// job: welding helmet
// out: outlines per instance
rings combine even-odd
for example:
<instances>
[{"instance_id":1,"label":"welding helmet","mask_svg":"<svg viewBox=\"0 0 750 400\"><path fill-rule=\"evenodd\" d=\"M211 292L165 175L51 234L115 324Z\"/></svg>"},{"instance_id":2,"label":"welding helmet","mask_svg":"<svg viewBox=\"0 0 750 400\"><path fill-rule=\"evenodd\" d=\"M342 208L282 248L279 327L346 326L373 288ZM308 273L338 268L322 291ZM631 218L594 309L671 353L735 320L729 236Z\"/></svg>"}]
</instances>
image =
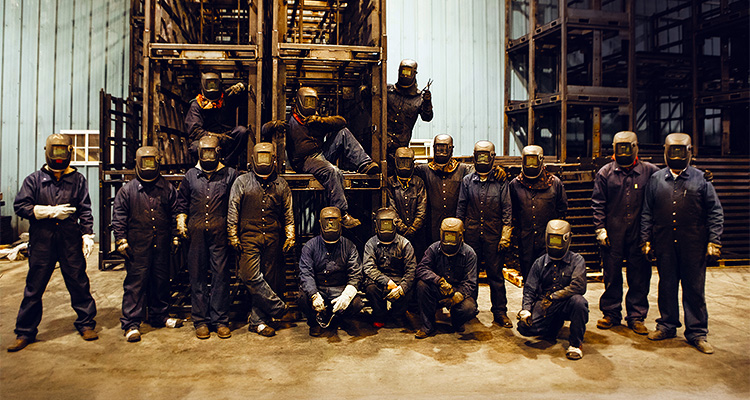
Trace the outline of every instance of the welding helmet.
<instances>
[{"instance_id":1,"label":"welding helmet","mask_svg":"<svg viewBox=\"0 0 750 400\"><path fill-rule=\"evenodd\" d=\"M543 149L539 146L535 145L532 145L523 147L522 156L522 173L526 178L535 179L541 174L544 163Z\"/></svg>"},{"instance_id":2,"label":"welding helmet","mask_svg":"<svg viewBox=\"0 0 750 400\"><path fill-rule=\"evenodd\" d=\"M296 92L295 102L295 106L298 114L304 117L308 117L316 114L319 107L319 99L316 90L309 87L302 87Z\"/></svg>"},{"instance_id":3,"label":"welding helmet","mask_svg":"<svg viewBox=\"0 0 750 400\"><path fill-rule=\"evenodd\" d=\"M453 155L453 140L451 136L447 134L442 134L435 136L433 143L434 162L439 165L444 165L449 162Z\"/></svg>"},{"instance_id":4,"label":"welding helmet","mask_svg":"<svg viewBox=\"0 0 750 400\"><path fill-rule=\"evenodd\" d=\"M690 164L692 153L691 137L684 133L671 133L666 137L665 142L664 158L666 163L670 169L675 170L682 171Z\"/></svg>"},{"instance_id":5,"label":"welding helmet","mask_svg":"<svg viewBox=\"0 0 750 400\"><path fill-rule=\"evenodd\" d=\"M201 92L204 97L209 100L214 101L218 100L221 96L222 86L221 78L219 74L215 72L206 72L201 74Z\"/></svg>"},{"instance_id":6,"label":"welding helmet","mask_svg":"<svg viewBox=\"0 0 750 400\"><path fill-rule=\"evenodd\" d=\"M220 159L220 146L218 137L211 135L206 135L200 139L198 148L199 162L201 169L206 172L212 172L217 169Z\"/></svg>"},{"instance_id":7,"label":"welding helmet","mask_svg":"<svg viewBox=\"0 0 750 400\"><path fill-rule=\"evenodd\" d=\"M395 240L396 234L396 222L398 215L394 209L390 208L380 208L376 213L375 218L376 228L376 232L379 242L385 244L390 244Z\"/></svg>"},{"instance_id":8,"label":"welding helmet","mask_svg":"<svg viewBox=\"0 0 750 400\"><path fill-rule=\"evenodd\" d=\"M464 224L459 218L448 217L443 220L440 227L440 249L442 253L448 256L452 256L458 253L463 243Z\"/></svg>"},{"instance_id":9,"label":"welding helmet","mask_svg":"<svg viewBox=\"0 0 750 400\"><path fill-rule=\"evenodd\" d=\"M545 239L548 256L555 260L559 260L563 258L568 251L572 238L571 226L567 221L556 219L548 222L546 229Z\"/></svg>"},{"instance_id":10,"label":"welding helmet","mask_svg":"<svg viewBox=\"0 0 750 400\"><path fill-rule=\"evenodd\" d=\"M253 170L256 175L262 178L268 178L274 171L276 167L276 152L274 144L266 142L262 142L254 145L252 160Z\"/></svg>"},{"instance_id":11,"label":"welding helmet","mask_svg":"<svg viewBox=\"0 0 750 400\"><path fill-rule=\"evenodd\" d=\"M340 239L342 231L341 218L341 211L336 207L324 207L320 213L320 218L321 234L325 243L334 244Z\"/></svg>"},{"instance_id":12,"label":"welding helmet","mask_svg":"<svg viewBox=\"0 0 750 400\"><path fill-rule=\"evenodd\" d=\"M157 148L152 146L145 146L138 149L136 153L136 174L139 180L143 182L154 182L159 176L160 167Z\"/></svg>"},{"instance_id":13,"label":"welding helmet","mask_svg":"<svg viewBox=\"0 0 750 400\"><path fill-rule=\"evenodd\" d=\"M414 151L407 147L400 147L396 149L395 156L395 168L396 174L399 178L406 179L410 178L413 174L414 168Z\"/></svg>"},{"instance_id":14,"label":"welding helmet","mask_svg":"<svg viewBox=\"0 0 750 400\"><path fill-rule=\"evenodd\" d=\"M64 171L70 165L73 150L72 141L70 137L60 134L52 134L46 139L45 148L45 155L47 166L51 171Z\"/></svg>"},{"instance_id":15,"label":"welding helmet","mask_svg":"<svg viewBox=\"0 0 750 400\"><path fill-rule=\"evenodd\" d=\"M475 143L473 156L475 169L478 174L484 176L488 175L494 164L496 154L495 153L495 145L491 142L486 140L482 140Z\"/></svg>"},{"instance_id":16,"label":"welding helmet","mask_svg":"<svg viewBox=\"0 0 750 400\"><path fill-rule=\"evenodd\" d=\"M405 59L400 62L398 73L398 86L403 88L407 88L413 86L416 82L417 66L417 62L411 59Z\"/></svg>"},{"instance_id":17,"label":"welding helmet","mask_svg":"<svg viewBox=\"0 0 750 400\"><path fill-rule=\"evenodd\" d=\"M632 166L637 158L638 150L638 141L637 136L634 132L628 131L621 131L614 136L613 143L613 147L615 160L618 165L623 168Z\"/></svg>"}]
</instances>

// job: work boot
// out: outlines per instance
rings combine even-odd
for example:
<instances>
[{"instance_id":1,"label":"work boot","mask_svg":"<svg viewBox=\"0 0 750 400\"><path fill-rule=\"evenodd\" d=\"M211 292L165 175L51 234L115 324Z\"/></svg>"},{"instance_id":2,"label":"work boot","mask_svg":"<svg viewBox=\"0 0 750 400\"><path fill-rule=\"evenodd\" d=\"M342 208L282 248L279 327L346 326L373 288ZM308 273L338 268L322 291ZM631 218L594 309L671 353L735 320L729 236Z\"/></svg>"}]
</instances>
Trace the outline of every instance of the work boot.
<instances>
[{"instance_id":1,"label":"work boot","mask_svg":"<svg viewBox=\"0 0 750 400\"><path fill-rule=\"evenodd\" d=\"M637 334L642 335L646 335L649 333L647 328L643 322L644 321L638 320L633 320L628 322L628 327Z\"/></svg>"},{"instance_id":2,"label":"work boot","mask_svg":"<svg viewBox=\"0 0 750 400\"><path fill-rule=\"evenodd\" d=\"M668 332L657 328L653 331L648 333L648 339L655 341L663 340L666 339L673 338L676 336L676 332Z\"/></svg>"},{"instance_id":3,"label":"work boot","mask_svg":"<svg viewBox=\"0 0 750 400\"><path fill-rule=\"evenodd\" d=\"M82 337L85 341L90 341L97 340L99 335L95 332L93 328L88 327L84 327L80 333Z\"/></svg>"},{"instance_id":4,"label":"work boot","mask_svg":"<svg viewBox=\"0 0 750 400\"><path fill-rule=\"evenodd\" d=\"M366 162L360 165L358 169L358 172L363 174L374 175L378 174L382 171L381 170L380 166L375 162L373 161L369 161L371 162Z\"/></svg>"},{"instance_id":5,"label":"work boot","mask_svg":"<svg viewBox=\"0 0 750 400\"><path fill-rule=\"evenodd\" d=\"M573 346L569 346L566 352L566 357L571 360L578 360L582 358L583 354L581 349Z\"/></svg>"},{"instance_id":6,"label":"work boot","mask_svg":"<svg viewBox=\"0 0 750 400\"><path fill-rule=\"evenodd\" d=\"M217 336L222 339L227 339L231 337L231 331L229 327L225 325L221 324L223 325L218 325L217 330Z\"/></svg>"},{"instance_id":7,"label":"work boot","mask_svg":"<svg viewBox=\"0 0 750 400\"><path fill-rule=\"evenodd\" d=\"M124 335L127 341L130 342L137 342L141 340L141 336L138 328L136 327L131 327L126 331Z\"/></svg>"},{"instance_id":8,"label":"work boot","mask_svg":"<svg viewBox=\"0 0 750 400\"><path fill-rule=\"evenodd\" d=\"M345 213L342 217L341 222L342 226L347 229L351 229L361 225L361 222L357 219L353 217L348 213Z\"/></svg>"},{"instance_id":9,"label":"work boot","mask_svg":"<svg viewBox=\"0 0 750 400\"><path fill-rule=\"evenodd\" d=\"M323 331L323 329L318 325L311 325L309 328L309 335L313 337L318 337L322 335Z\"/></svg>"},{"instance_id":10,"label":"work boot","mask_svg":"<svg viewBox=\"0 0 750 400\"><path fill-rule=\"evenodd\" d=\"M600 329L609 329L613 327L613 326L617 326L620 325L620 320L614 318L610 316L605 315L603 318L598 320L597 323L597 328Z\"/></svg>"},{"instance_id":11,"label":"work boot","mask_svg":"<svg viewBox=\"0 0 750 400\"><path fill-rule=\"evenodd\" d=\"M434 331L426 331L422 329L420 329L416 332L415 337L417 339L424 339L428 337L433 335Z\"/></svg>"},{"instance_id":12,"label":"work boot","mask_svg":"<svg viewBox=\"0 0 750 400\"><path fill-rule=\"evenodd\" d=\"M276 334L275 330L271 327L262 323L255 328L255 332L262 336L267 337L271 337L275 335Z\"/></svg>"},{"instance_id":13,"label":"work boot","mask_svg":"<svg viewBox=\"0 0 750 400\"><path fill-rule=\"evenodd\" d=\"M705 354L713 354L714 350L711 344L709 344L705 338L702 338L691 341L690 344L692 345L701 352Z\"/></svg>"},{"instance_id":14,"label":"work boot","mask_svg":"<svg viewBox=\"0 0 750 400\"><path fill-rule=\"evenodd\" d=\"M197 338L200 339L206 339L210 338L210 332L208 326L204 324L197 326L195 333Z\"/></svg>"},{"instance_id":15,"label":"work boot","mask_svg":"<svg viewBox=\"0 0 750 400\"><path fill-rule=\"evenodd\" d=\"M510 328L514 327L510 319L505 312L501 314L499 314L495 315L494 320L496 323L502 327L506 328Z\"/></svg>"},{"instance_id":16,"label":"work boot","mask_svg":"<svg viewBox=\"0 0 750 400\"><path fill-rule=\"evenodd\" d=\"M24 337L18 337L12 345L7 348L8 353L9 352L16 352L21 350L34 341L35 340Z\"/></svg>"}]
</instances>

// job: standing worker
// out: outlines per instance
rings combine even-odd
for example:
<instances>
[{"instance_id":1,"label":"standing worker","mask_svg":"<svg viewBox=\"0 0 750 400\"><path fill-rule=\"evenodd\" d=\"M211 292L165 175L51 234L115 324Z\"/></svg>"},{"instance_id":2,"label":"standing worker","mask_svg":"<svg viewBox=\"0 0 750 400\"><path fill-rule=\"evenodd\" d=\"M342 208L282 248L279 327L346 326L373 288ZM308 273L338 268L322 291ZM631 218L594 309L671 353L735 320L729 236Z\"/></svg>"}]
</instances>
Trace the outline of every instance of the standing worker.
<instances>
[{"instance_id":1,"label":"standing worker","mask_svg":"<svg viewBox=\"0 0 750 400\"><path fill-rule=\"evenodd\" d=\"M522 155L522 172L510 182L510 192L513 211L513 220L514 230L518 235L518 240L521 274L526 279L531 266L537 258L545 253L545 232L547 224L550 220L564 218L567 208L567 198L563 184L559 178L548 172L544 164L543 149L539 146L531 145L523 148Z\"/></svg>"},{"instance_id":2,"label":"standing worker","mask_svg":"<svg viewBox=\"0 0 750 400\"><path fill-rule=\"evenodd\" d=\"M604 317L597 322L597 329L607 329L620 324L622 313L623 284L622 267L626 267L628 290L625 300L627 326L637 334L645 335L649 332L643 322L649 309L648 296L652 271L651 264L640 251L640 224L643 199L649 179L658 169L654 164L638 160L638 141L635 132L623 131L616 134L613 140L614 159L599 170L595 178L592 199L593 216L597 242L599 243L602 259L605 290L600 299L599 305Z\"/></svg>"},{"instance_id":3,"label":"standing worker","mask_svg":"<svg viewBox=\"0 0 750 400\"><path fill-rule=\"evenodd\" d=\"M26 177L14 201L14 210L19 217L28 219L30 223L28 251L29 265L23 299L18 314L15 327L16 341L6 349L10 352L18 351L35 341L43 311L42 297L57 263L60 262L60 270L71 298L71 304L77 315L74 325L85 341L98 339L95 329L96 304L90 292L89 278L86 273L86 259L94 248L93 217L86 178L70 165L73 148L70 137L55 133L46 139L45 148L46 164L39 170Z\"/></svg>"},{"instance_id":4,"label":"standing worker","mask_svg":"<svg viewBox=\"0 0 750 400\"><path fill-rule=\"evenodd\" d=\"M229 246L226 226L230 190L237 176L237 171L220 162L221 149L217 136L208 135L200 138L198 147L199 162L184 175L178 191L178 202L177 231L184 238L189 238L188 266L191 288L191 313L196 335L200 339L206 339L210 337L209 325L215 328L219 338L228 338L232 336L229 326L229 278L230 273L229 258ZM209 270L211 278L209 289L208 282Z\"/></svg>"},{"instance_id":5,"label":"standing worker","mask_svg":"<svg viewBox=\"0 0 750 400\"><path fill-rule=\"evenodd\" d=\"M252 157L252 171L242 175L235 182L231 189L227 222L229 241L240 255L239 264L239 276L251 295L251 307L249 321L249 330L263 336L270 337L275 335L275 329L269 325L270 319L283 317L287 311L287 306L281 298L285 285L284 265L279 262L282 252L288 252L294 247L295 241L294 221L291 192L286 181L276 174L276 147L270 143L260 143L255 145Z\"/></svg>"},{"instance_id":6,"label":"standing worker","mask_svg":"<svg viewBox=\"0 0 750 400\"><path fill-rule=\"evenodd\" d=\"M427 196L424 181L418 176L414 175L414 151L406 147L401 147L396 150L395 157L395 167L396 175L388 177L388 185L387 190L389 206L397 211L399 217L396 221L396 226L399 234L405 237L412 244L417 260L421 259L426 245L423 228L427 215Z\"/></svg>"},{"instance_id":7,"label":"standing worker","mask_svg":"<svg viewBox=\"0 0 750 400\"><path fill-rule=\"evenodd\" d=\"M117 193L114 200L112 226L118 252L122 254L126 261L126 275L123 285L124 290L122 308L121 326L128 342L141 341L140 326L145 319L153 327L167 326L173 328L181 326L182 320L168 317L170 247L179 245L179 239L172 234L178 212L176 188L160 175L160 167L157 147L146 146L138 149L136 153L136 179L129 181Z\"/></svg>"},{"instance_id":8,"label":"standing worker","mask_svg":"<svg viewBox=\"0 0 750 400\"><path fill-rule=\"evenodd\" d=\"M474 164L475 172L464 177L461 186L456 216L464 222L466 230L465 237L466 243L472 247L477 256L477 262L485 267L490 288L491 308L494 321L503 327L512 328L511 320L507 315L507 300L503 274L503 255L510 244L512 209L506 171L500 166L494 166L495 158L495 148L492 142L483 140L476 143L474 147Z\"/></svg>"},{"instance_id":9,"label":"standing worker","mask_svg":"<svg viewBox=\"0 0 750 400\"><path fill-rule=\"evenodd\" d=\"M650 257L655 256L659 275L658 294L658 306L660 313L655 330L649 333L648 339L661 340L676 337L676 328L681 326L679 318L678 285L682 287L682 300L684 312L685 330L684 334L688 342L703 353L710 354L715 350L707 341L708 327L708 316L705 298L706 258L719 259L721 252L721 237L724 219L723 208L712 184L704 172L690 166L692 149L690 136L683 133L673 133L666 136L664 155L667 166L651 175L644 199L641 223L642 252Z\"/></svg>"}]
</instances>

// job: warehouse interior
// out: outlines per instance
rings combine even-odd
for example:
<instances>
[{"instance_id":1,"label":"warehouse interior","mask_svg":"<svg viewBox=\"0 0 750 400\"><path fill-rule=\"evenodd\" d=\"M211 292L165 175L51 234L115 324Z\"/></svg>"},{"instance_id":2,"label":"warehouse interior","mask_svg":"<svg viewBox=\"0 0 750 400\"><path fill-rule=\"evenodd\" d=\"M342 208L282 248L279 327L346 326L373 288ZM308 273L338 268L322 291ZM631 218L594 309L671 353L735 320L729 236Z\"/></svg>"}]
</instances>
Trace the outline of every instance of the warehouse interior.
<instances>
[{"instance_id":1,"label":"warehouse interior","mask_svg":"<svg viewBox=\"0 0 750 400\"><path fill-rule=\"evenodd\" d=\"M0 388L3 398L240 398L434 398L541 397L634 398L747 398L750 393L750 327L743 317L749 308L747 289L750 254L750 6L749 0L482 0L469 2L369 0L3 0L2 27L0 205L2 245L18 244L30 223L14 215L13 200L24 178L44 164L44 139L52 132L72 136L76 151L73 163L87 178L93 203L97 248L86 263L98 309L99 341L85 344L71 326L74 315L61 275L55 271L47 289L38 343L19 353L0 352ZM485 138L495 142L498 163L513 175L521 173L521 148L531 144L543 147L548 169L562 180L568 194L568 214L574 237L571 248L586 260L590 314L584 346L586 357L574 364L565 359L567 326L555 343L531 340L493 323L486 280L480 275L479 314L461 334L442 325L438 335L418 342L409 328L391 326L374 330L365 314L358 323L321 338L310 338L295 299L299 296L297 270L302 244L319 233L316 214L326 204L324 189L312 175L296 173L281 161L277 171L291 186L298 239L294 251L285 255L286 286L283 298L291 308L273 339L247 332L247 294L235 274L231 280L232 339L197 341L190 328L190 289L184 249L171 258L170 314L188 321L185 328L144 330L142 343L125 343L119 325L124 267L112 233L112 208L116 192L135 176L135 152L141 145L159 148L163 175L176 186L193 163L184 122L190 100L200 91L200 71L217 70L226 86L241 82L248 88L245 101L235 114L236 123L250 129L251 142L273 141L280 161L286 160L284 135L262 136L260 127L268 121L289 118L297 89L306 85L318 90L323 114L345 116L352 132L375 161L385 162L386 86L395 80L398 62L406 57L419 61L419 87L434 77L435 121L417 123L412 141L419 163L430 160L432 136L447 132L455 137L457 158L470 163L474 142ZM714 355L701 355L681 337L654 343L622 326L607 331L595 329L603 287L601 261L591 211L591 195L597 170L613 159L612 140L618 130L637 133L641 159L664 167L663 142L668 133L685 132L693 139L693 166L710 171L725 214L722 257L708 266L706 296ZM361 249L374 232L372 213L385 201L385 176L345 172L344 179L353 214L363 225L344 234ZM0 345L12 343L15 315L21 300L28 261L0 259ZM512 272L519 248L514 245L506 262L509 316L520 310L522 293ZM646 324L652 329L657 318L658 274L654 266Z\"/></svg>"}]
</instances>

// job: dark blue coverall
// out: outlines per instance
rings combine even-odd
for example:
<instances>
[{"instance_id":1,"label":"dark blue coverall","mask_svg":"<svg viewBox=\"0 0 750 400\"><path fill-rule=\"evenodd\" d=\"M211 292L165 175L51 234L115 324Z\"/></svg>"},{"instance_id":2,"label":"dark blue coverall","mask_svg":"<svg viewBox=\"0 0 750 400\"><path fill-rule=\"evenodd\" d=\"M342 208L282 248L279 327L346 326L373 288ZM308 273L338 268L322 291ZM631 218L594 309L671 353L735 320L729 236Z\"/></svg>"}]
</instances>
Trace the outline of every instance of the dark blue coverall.
<instances>
[{"instance_id":1,"label":"dark blue coverall","mask_svg":"<svg viewBox=\"0 0 750 400\"><path fill-rule=\"evenodd\" d=\"M192 319L195 327L209 324L229 326L229 280L230 276L229 249L227 230L227 214L230 191L234 182L238 175L234 168L224 167L208 175L198 167L193 167L185 174L178 190L178 214L188 214L187 223L189 246L187 263L191 287L191 309ZM211 274L210 291L208 285L208 270Z\"/></svg>"},{"instance_id":2,"label":"dark blue coverall","mask_svg":"<svg viewBox=\"0 0 750 400\"><path fill-rule=\"evenodd\" d=\"M498 250L498 246L502 235L502 226L511 226L512 214L512 207L507 180L497 180L493 172L486 181L481 181L479 175L475 172L463 178L461 186L456 216L464 222L465 230L465 241L474 249L479 264L484 264L490 288L491 311L496 319L507 312L507 299L502 270L503 264L503 258Z\"/></svg>"},{"instance_id":3,"label":"dark blue coverall","mask_svg":"<svg viewBox=\"0 0 750 400\"><path fill-rule=\"evenodd\" d=\"M454 291L460 292L464 297L463 301L449 308L452 325L457 329L478 314L478 310L476 301L478 293L477 282L478 277L476 253L468 244L463 243L457 254L450 256L445 255L440 249L440 241L432 244L426 251L423 258L417 267L416 276L418 280L416 286L416 292L424 331L429 333L435 330L435 314L438 308L438 302L445 298L440 291L439 282L441 277L453 286Z\"/></svg>"},{"instance_id":4,"label":"dark blue coverall","mask_svg":"<svg viewBox=\"0 0 750 400\"><path fill-rule=\"evenodd\" d=\"M86 328L95 328L96 304L90 292L89 278L86 273L86 262L82 249L82 234L93 234L93 219L87 182L84 176L75 169L56 180L53 174L45 166L26 177L14 201L14 210L19 217L28 219L30 223L28 252L29 258L29 270L27 274L24 295L17 318L15 332L18 338L35 339L43 313L42 296L58 261L60 265L60 270L71 298L71 304L77 315L74 325L79 332ZM34 205L61 205L67 204L78 209L64 220L52 218L36 219L33 211Z\"/></svg>"},{"instance_id":5,"label":"dark blue coverall","mask_svg":"<svg viewBox=\"0 0 750 400\"><path fill-rule=\"evenodd\" d=\"M236 226L241 248L239 264L239 276L251 295L252 303L249 319L251 329L269 322L267 318L280 317L287 311L282 297L285 289L285 271L280 260L285 236L284 227L294 223L291 192L286 181L274 173L267 180L259 179L252 171L238 177L232 187L230 196L227 222L228 226Z\"/></svg>"},{"instance_id":6,"label":"dark blue coverall","mask_svg":"<svg viewBox=\"0 0 750 400\"><path fill-rule=\"evenodd\" d=\"M320 293L326 305L330 309L331 301L341 295L347 284L358 288L363 275L358 252L355 245L348 239L341 237L336 243L330 244L324 242L323 237L319 235L306 242L302 249L299 264L300 295L299 302L301 308L307 319L307 325L312 326L316 325L316 313L312 307L312 296L316 293ZM361 311L363 304L359 295L355 295L347 308L341 312L343 317L353 317Z\"/></svg>"},{"instance_id":7,"label":"dark blue coverall","mask_svg":"<svg viewBox=\"0 0 750 400\"><path fill-rule=\"evenodd\" d=\"M388 138L387 146L388 162L389 167L395 167L394 157L397 147L409 147L412 136L412 131L418 117L427 122L431 121L434 115L431 101L425 101L420 90L415 90L407 94L398 90L395 85L389 84L387 87L387 116Z\"/></svg>"},{"instance_id":8,"label":"dark blue coverall","mask_svg":"<svg viewBox=\"0 0 750 400\"><path fill-rule=\"evenodd\" d=\"M657 269L659 274L658 295L658 305L661 316L657 320L657 329L672 334L681 326L679 318L678 288L681 284L685 326L685 337L690 342L706 338L708 331L708 316L705 299L706 259L708 242L720 244L724 218L723 209L712 183L706 180L702 171L690 166L675 179L667 167L652 174L644 198L641 224L641 242L650 241L657 260Z\"/></svg>"},{"instance_id":9,"label":"dark blue coverall","mask_svg":"<svg viewBox=\"0 0 750 400\"><path fill-rule=\"evenodd\" d=\"M596 175L592 197L592 204L595 229L605 228L610 242L610 247L600 246L602 259L605 290L600 299L599 306L604 316L608 316L615 321L622 320L622 308L623 286L622 267L625 266L628 290L625 300L628 321L643 321L646 317L649 309L648 296L652 271L651 264L642 253L640 247L640 224L643 199L649 179L658 169L655 165L640 160L631 168L622 168L614 160L602 167Z\"/></svg>"},{"instance_id":10,"label":"dark blue coverall","mask_svg":"<svg viewBox=\"0 0 750 400\"><path fill-rule=\"evenodd\" d=\"M401 184L396 176L389 176L387 189L388 201L389 206L397 211L400 221L397 225L397 230L399 234L404 236L412 244L417 261L420 260L427 246L424 227L427 216L427 194L424 182L420 177L413 175L410 179L406 187ZM407 235L405 234L409 227L415 227L414 233Z\"/></svg>"},{"instance_id":11,"label":"dark blue coverall","mask_svg":"<svg viewBox=\"0 0 750 400\"><path fill-rule=\"evenodd\" d=\"M378 320L382 321L388 313L385 296L391 292L387 288L388 282L392 281L403 289L404 294L398 299L391 302L391 314L395 316L403 315L410 303L412 296L412 287L414 282L417 263L414 253L414 249L406 238L397 234L393 242L386 244L381 243L375 235L366 242L364 249L362 265L365 276L365 292L372 309L372 315Z\"/></svg>"},{"instance_id":12,"label":"dark blue coverall","mask_svg":"<svg viewBox=\"0 0 750 400\"><path fill-rule=\"evenodd\" d=\"M185 119L185 128L191 141L189 150L194 160L198 161L198 142L204 136L210 133L227 135L219 138L225 165L244 169L245 165L237 165L244 160L239 159L245 148L250 135L248 128L241 126L235 126L237 108L240 104L240 100L246 98L246 94L242 93L223 97L224 103L221 108L203 109L195 99L191 99Z\"/></svg>"},{"instance_id":13,"label":"dark blue coverall","mask_svg":"<svg viewBox=\"0 0 750 400\"><path fill-rule=\"evenodd\" d=\"M524 284L523 291L522 309L532 311L530 328L521 323L517 326L519 333L525 336L540 336L554 340L566 320L570 320L570 329L569 340L570 346L580 348L583 341L588 319L588 303L584 296L587 283L585 261L579 254L569 251L561 260L553 260L546 253L538 258L534 263ZM546 306L543 300L550 295L554 297L550 305Z\"/></svg>"},{"instance_id":14,"label":"dark blue coverall","mask_svg":"<svg viewBox=\"0 0 750 400\"><path fill-rule=\"evenodd\" d=\"M440 226L444 218L456 216L456 211L461 183L464 177L474 171L473 165L463 163L459 163L458 167L454 170L447 173L443 171L430 169L429 164L418 164L415 168L415 175L423 179L427 191L428 207L428 213L430 222L429 229L429 244L440 240Z\"/></svg>"},{"instance_id":15,"label":"dark blue coverall","mask_svg":"<svg viewBox=\"0 0 750 400\"><path fill-rule=\"evenodd\" d=\"M514 235L518 235L519 257L522 277L526 278L532 265L536 259L546 252L545 234L547 223L554 219L563 219L567 210L567 196L561 180L556 176L549 174L545 170L540 177L534 181L526 182L520 175L512 180L510 184L510 193L513 211L513 217Z\"/></svg>"},{"instance_id":16,"label":"dark blue coverall","mask_svg":"<svg viewBox=\"0 0 750 400\"><path fill-rule=\"evenodd\" d=\"M149 324L155 327L163 327L168 317L169 281L169 261L172 238L174 237L174 221L178 212L177 191L167 180L160 176L153 182L142 182L138 179L131 180L118 191L114 199L112 226L116 241L126 239L129 246L128 254L129 260L126 259L126 277L123 285L124 291L122 307L121 328L126 331L132 328L137 328L148 317Z\"/></svg>"}]
</instances>

